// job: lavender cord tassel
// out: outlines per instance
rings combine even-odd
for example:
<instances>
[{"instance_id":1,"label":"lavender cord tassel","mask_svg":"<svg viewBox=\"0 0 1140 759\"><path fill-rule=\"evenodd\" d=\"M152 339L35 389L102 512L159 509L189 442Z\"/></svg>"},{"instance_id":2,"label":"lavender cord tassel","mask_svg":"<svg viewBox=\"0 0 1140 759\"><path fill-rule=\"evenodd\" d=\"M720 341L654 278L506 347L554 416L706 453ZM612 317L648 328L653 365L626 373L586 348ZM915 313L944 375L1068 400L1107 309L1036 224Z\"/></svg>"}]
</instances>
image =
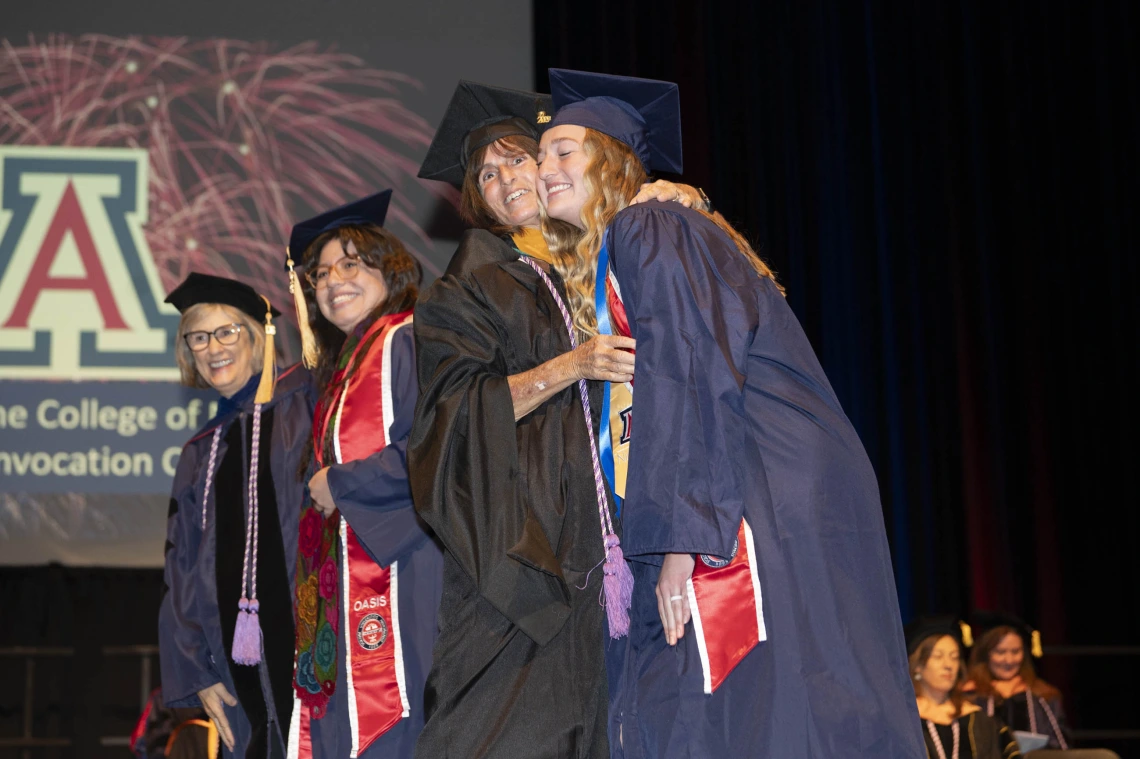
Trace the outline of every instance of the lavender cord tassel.
<instances>
[{"instance_id":1,"label":"lavender cord tassel","mask_svg":"<svg viewBox=\"0 0 1140 759\"><path fill-rule=\"evenodd\" d=\"M579 380L578 385L590 445L598 506L605 551L603 587L610 637L616 639L628 635L630 628L630 612L634 579L621 548L620 539L614 531L604 487L600 461L593 433L592 415L586 380ZM577 348L577 339L569 311L546 272L530 258L519 257L531 266L546 285L560 310L573 348Z\"/></svg>"},{"instance_id":2,"label":"lavender cord tassel","mask_svg":"<svg viewBox=\"0 0 1140 759\"><path fill-rule=\"evenodd\" d=\"M254 409L251 459L247 492L248 503L246 525L247 531L243 567L242 592L231 651L231 656L235 663L250 666L259 664L261 660L261 634L256 586L257 568L259 507L257 485L257 477L259 469L260 427L261 404L257 404Z\"/></svg>"},{"instance_id":3,"label":"lavender cord tassel","mask_svg":"<svg viewBox=\"0 0 1140 759\"><path fill-rule=\"evenodd\" d=\"M243 597L239 602L239 610L235 630L231 654L234 661L239 664L246 665L256 665L260 662L261 654L261 633L258 614L259 604L257 600L250 600Z\"/></svg>"},{"instance_id":4,"label":"lavender cord tassel","mask_svg":"<svg viewBox=\"0 0 1140 759\"><path fill-rule=\"evenodd\" d=\"M629 634L630 624L629 610L631 606L634 581L631 571L625 560L619 537L615 534L611 533L605 536L606 558L603 568L604 576L603 585L606 597L606 608L611 637L619 638Z\"/></svg>"}]
</instances>

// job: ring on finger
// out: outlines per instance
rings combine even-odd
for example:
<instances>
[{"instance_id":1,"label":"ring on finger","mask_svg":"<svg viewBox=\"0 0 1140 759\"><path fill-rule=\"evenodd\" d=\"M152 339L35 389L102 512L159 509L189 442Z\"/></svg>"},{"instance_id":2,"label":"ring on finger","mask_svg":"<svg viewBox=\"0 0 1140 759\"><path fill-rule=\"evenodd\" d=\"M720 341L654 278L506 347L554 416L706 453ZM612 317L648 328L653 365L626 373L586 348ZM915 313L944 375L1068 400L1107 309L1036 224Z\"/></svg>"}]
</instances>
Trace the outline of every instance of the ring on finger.
<instances>
[{"instance_id":1,"label":"ring on finger","mask_svg":"<svg viewBox=\"0 0 1140 759\"><path fill-rule=\"evenodd\" d=\"M683 599L683 595L672 595L669 600L672 602L674 601L678 601Z\"/></svg>"}]
</instances>

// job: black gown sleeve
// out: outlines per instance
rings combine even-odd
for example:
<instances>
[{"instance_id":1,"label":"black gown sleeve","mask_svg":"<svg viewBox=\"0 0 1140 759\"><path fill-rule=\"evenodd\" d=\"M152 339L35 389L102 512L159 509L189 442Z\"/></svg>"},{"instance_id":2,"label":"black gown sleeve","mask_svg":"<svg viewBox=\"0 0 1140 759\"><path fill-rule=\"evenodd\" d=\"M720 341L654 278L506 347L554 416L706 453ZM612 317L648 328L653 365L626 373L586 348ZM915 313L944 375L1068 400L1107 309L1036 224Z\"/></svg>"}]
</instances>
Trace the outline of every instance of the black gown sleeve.
<instances>
[{"instance_id":1,"label":"black gown sleeve","mask_svg":"<svg viewBox=\"0 0 1140 759\"><path fill-rule=\"evenodd\" d=\"M569 615L570 596L558 559L524 495L512 399L508 384L508 347L511 343L503 315L513 307L482 287L478 277L455 262L491 258L506 244L487 233L467 234L448 273L423 294L416 308L414 324L421 393L407 450L413 497L419 514L431 526L447 551L476 584L482 596L537 643L546 643L559 631Z\"/></svg>"}]
</instances>

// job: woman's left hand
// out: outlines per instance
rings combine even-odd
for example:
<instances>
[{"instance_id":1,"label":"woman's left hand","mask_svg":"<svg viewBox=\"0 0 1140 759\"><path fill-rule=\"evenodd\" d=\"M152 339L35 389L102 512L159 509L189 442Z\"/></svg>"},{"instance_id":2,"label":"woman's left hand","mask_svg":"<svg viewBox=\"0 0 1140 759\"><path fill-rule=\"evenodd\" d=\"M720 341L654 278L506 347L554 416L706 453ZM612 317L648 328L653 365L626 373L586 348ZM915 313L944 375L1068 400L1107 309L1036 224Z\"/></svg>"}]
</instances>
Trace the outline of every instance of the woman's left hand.
<instances>
[{"instance_id":1,"label":"woman's left hand","mask_svg":"<svg viewBox=\"0 0 1140 759\"><path fill-rule=\"evenodd\" d=\"M329 468L325 467L312 476L309 482L310 494L314 508L324 517L329 517L337 507L333 499L327 480Z\"/></svg>"},{"instance_id":2,"label":"woman's left hand","mask_svg":"<svg viewBox=\"0 0 1140 759\"><path fill-rule=\"evenodd\" d=\"M639 192L631 201L631 205L652 200L657 200L663 202L673 201L690 208L695 207L700 208L703 202L698 191L690 185L677 184L664 180L658 180L654 182L643 184Z\"/></svg>"},{"instance_id":3,"label":"woman's left hand","mask_svg":"<svg viewBox=\"0 0 1140 759\"><path fill-rule=\"evenodd\" d=\"M691 554L677 554L671 553L666 555L660 573L656 591L659 612L668 645L674 645L684 636L684 629L691 616L687 591L687 585L693 573L695 562Z\"/></svg>"}]
</instances>

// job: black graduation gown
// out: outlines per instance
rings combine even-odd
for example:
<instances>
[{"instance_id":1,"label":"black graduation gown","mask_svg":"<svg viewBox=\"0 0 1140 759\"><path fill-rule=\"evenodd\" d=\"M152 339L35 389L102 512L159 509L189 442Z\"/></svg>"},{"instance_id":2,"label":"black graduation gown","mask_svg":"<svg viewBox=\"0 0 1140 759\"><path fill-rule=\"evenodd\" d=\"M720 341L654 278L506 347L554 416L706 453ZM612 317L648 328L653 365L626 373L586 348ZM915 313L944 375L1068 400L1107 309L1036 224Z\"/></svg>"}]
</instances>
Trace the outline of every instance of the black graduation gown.
<instances>
[{"instance_id":1,"label":"black graduation gown","mask_svg":"<svg viewBox=\"0 0 1140 759\"><path fill-rule=\"evenodd\" d=\"M1014 759L1021 756L1016 739L1008 728L999 721L980 711L976 711L959 717L954 721L958 724L959 734L959 744L958 759ZM949 759L953 756L953 725L942 725L923 720L923 734L927 759L939 759L943 755L938 752L938 747L930 730L935 729L944 754Z\"/></svg>"},{"instance_id":2,"label":"black graduation gown","mask_svg":"<svg viewBox=\"0 0 1140 759\"><path fill-rule=\"evenodd\" d=\"M162 690L168 707L200 706L197 691L220 681L240 703L224 709L237 743L232 754L222 747L223 756L262 757L283 752L292 706L292 677L294 640L293 593L299 513L305 494L305 480L298 474L301 457L311 433L313 398L310 374L301 366L281 372L272 402L263 405L261 417L259 500L258 594L263 645L261 666L235 665L230 655L240 596L245 542L246 496L252 427L253 395L258 376L236 397L237 406L221 413L185 446L176 469L168 519L165 580L167 591L160 606L159 633ZM220 426L222 433L214 463L211 489L205 508L205 531L202 502L214 432Z\"/></svg>"},{"instance_id":3,"label":"black graduation gown","mask_svg":"<svg viewBox=\"0 0 1140 759\"><path fill-rule=\"evenodd\" d=\"M445 275L421 295L414 319L421 392L407 452L415 507L445 545L445 561L439 635L426 694L428 717L415 754L424 759L492 757L608 757L606 730L607 693L603 652L604 610L599 604L602 568L586 576L604 557L586 427L576 384L563 390L516 424L507 378L569 351L570 344L557 306L543 283L509 243L482 230L467 231Z\"/></svg>"},{"instance_id":4,"label":"black graduation gown","mask_svg":"<svg viewBox=\"0 0 1140 759\"><path fill-rule=\"evenodd\" d=\"M607 244L637 348L629 470L623 516L623 547L635 574L630 651L614 701L615 717L621 720L627 757L717 757L732 754L800 759L851 757L914 758L923 753L876 478L856 432L845 415L797 319L771 280L760 279L726 234L703 215L674 203L646 202L621 211L610 227ZM664 641L654 592L663 553L687 553L731 557L742 515L753 530L767 639L746 655L712 695L703 694L701 665L691 622L681 644L671 649Z\"/></svg>"}]
</instances>

